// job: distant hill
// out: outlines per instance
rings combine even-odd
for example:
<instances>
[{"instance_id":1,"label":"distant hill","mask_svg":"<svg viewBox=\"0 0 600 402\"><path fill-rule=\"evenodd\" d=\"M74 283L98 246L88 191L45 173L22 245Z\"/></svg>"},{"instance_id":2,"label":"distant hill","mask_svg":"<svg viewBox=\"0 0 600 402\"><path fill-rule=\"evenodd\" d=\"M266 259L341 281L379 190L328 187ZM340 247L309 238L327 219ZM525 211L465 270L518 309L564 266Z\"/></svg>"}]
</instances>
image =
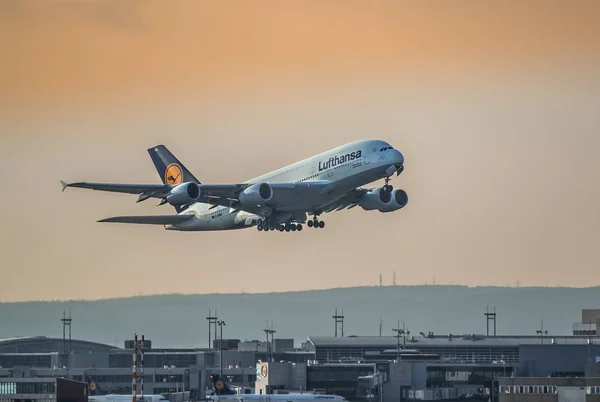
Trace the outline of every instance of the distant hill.
<instances>
[{"instance_id":1,"label":"distant hill","mask_svg":"<svg viewBox=\"0 0 600 402\"><path fill-rule=\"evenodd\" d=\"M569 335L573 323L581 320L581 309L600 307L600 287L580 288L534 288L440 286L395 286L344 288L296 292L253 294L163 295L89 301L68 301L0 303L0 338L39 335L62 337L62 310L71 310L73 338L120 345L136 332L152 340L155 347L206 347L208 342L208 323L206 319L209 309L217 309L219 318L226 321L223 338L264 339L265 320L272 320L277 338L294 338L298 346L310 336L333 336L334 330L333 312L336 307L345 309L344 335L378 335L380 315L383 319L383 335L391 336L398 320L404 320L412 335L432 331L437 334L486 333L485 306L496 306L498 334L535 334L542 320L550 334Z\"/></svg>"}]
</instances>

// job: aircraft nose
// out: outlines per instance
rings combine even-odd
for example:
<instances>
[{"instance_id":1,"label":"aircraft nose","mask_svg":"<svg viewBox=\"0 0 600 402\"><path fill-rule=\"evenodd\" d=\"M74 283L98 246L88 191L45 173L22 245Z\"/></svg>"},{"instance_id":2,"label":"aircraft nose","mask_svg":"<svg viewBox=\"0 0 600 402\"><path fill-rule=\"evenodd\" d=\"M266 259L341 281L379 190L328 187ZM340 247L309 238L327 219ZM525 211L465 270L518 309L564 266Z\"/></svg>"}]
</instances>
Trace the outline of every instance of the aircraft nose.
<instances>
[{"instance_id":1,"label":"aircraft nose","mask_svg":"<svg viewBox=\"0 0 600 402\"><path fill-rule=\"evenodd\" d=\"M393 150L393 153L392 158L395 164L400 166L403 165L404 161L404 157L401 152L397 150Z\"/></svg>"}]
</instances>

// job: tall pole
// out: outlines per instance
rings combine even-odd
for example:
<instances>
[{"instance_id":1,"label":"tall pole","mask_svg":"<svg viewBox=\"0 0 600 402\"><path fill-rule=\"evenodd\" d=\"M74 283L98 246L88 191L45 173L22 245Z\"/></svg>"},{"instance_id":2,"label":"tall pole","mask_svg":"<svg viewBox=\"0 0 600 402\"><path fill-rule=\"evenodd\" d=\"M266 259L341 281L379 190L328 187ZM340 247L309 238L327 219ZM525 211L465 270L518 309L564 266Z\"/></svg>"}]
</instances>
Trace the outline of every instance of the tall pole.
<instances>
[{"instance_id":1,"label":"tall pole","mask_svg":"<svg viewBox=\"0 0 600 402\"><path fill-rule=\"evenodd\" d=\"M223 378L223 374L222 369L223 371L222 360L222 354L223 350L222 346L223 336L222 338L223 330L223 326L225 325L225 321L221 320L216 323L219 325L220 333L219 349L220 351L220 373L221 379Z\"/></svg>"},{"instance_id":2,"label":"tall pole","mask_svg":"<svg viewBox=\"0 0 600 402\"><path fill-rule=\"evenodd\" d=\"M400 336L402 332L402 331L399 326L400 322L399 318L397 321L397 327L396 329L392 329L395 333L396 331L397 343L397 359L399 362L400 358Z\"/></svg>"},{"instance_id":3,"label":"tall pole","mask_svg":"<svg viewBox=\"0 0 600 402\"><path fill-rule=\"evenodd\" d=\"M540 335L540 340L542 345L543 343L543 336L549 332L546 330L544 330L543 324L543 320L541 323L541 329L536 331L536 333Z\"/></svg>"},{"instance_id":4,"label":"tall pole","mask_svg":"<svg viewBox=\"0 0 600 402\"><path fill-rule=\"evenodd\" d=\"M212 328L213 324L215 327L215 335L214 339L216 342L216 320L217 322L216 309L215 312L215 316L211 316L211 311L209 308L209 314L206 318L209 322L209 327L208 331L209 339L209 344L208 349L210 350L214 349L211 342Z\"/></svg>"},{"instance_id":5,"label":"tall pole","mask_svg":"<svg viewBox=\"0 0 600 402\"><path fill-rule=\"evenodd\" d=\"M269 332L271 335L271 360L269 361L274 361L274 334L277 331L273 330L273 323L271 320L271 328L269 331Z\"/></svg>"},{"instance_id":6,"label":"tall pole","mask_svg":"<svg viewBox=\"0 0 600 402\"><path fill-rule=\"evenodd\" d=\"M138 338L136 333L134 336L134 349L133 353L132 370L132 402L136 402L137 396L137 388L136 390L137 382L137 342Z\"/></svg>"},{"instance_id":7,"label":"tall pole","mask_svg":"<svg viewBox=\"0 0 600 402\"><path fill-rule=\"evenodd\" d=\"M140 374L141 392L141 399L144 400L144 344L145 336L143 335L141 336L140 355L140 366L141 376Z\"/></svg>"},{"instance_id":8,"label":"tall pole","mask_svg":"<svg viewBox=\"0 0 600 402\"><path fill-rule=\"evenodd\" d=\"M216 342L217 336L217 310L215 309L214 326L214 338L213 338Z\"/></svg>"}]
</instances>

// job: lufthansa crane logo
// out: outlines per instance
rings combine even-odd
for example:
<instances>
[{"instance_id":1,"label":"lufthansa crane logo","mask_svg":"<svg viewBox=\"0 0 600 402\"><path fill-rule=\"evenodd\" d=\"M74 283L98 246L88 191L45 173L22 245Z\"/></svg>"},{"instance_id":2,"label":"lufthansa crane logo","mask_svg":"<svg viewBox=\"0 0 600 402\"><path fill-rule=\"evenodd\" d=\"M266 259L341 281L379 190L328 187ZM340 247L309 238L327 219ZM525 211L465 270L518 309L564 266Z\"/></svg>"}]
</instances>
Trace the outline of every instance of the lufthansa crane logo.
<instances>
[{"instance_id":1,"label":"lufthansa crane logo","mask_svg":"<svg viewBox=\"0 0 600 402\"><path fill-rule=\"evenodd\" d=\"M171 163L167 168L165 172L165 183L173 185L180 184L183 180L183 171L180 165L176 163Z\"/></svg>"},{"instance_id":2,"label":"lufthansa crane logo","mask_svg":"<svg viewBox=\"0 0 600 402\"><path fill-rule=\"evenodd\" d=\"M215 384L215 387L220 390L224 388L224 382L222 380L218 380Z\"/></svg>"},{"instance_id":3,"label":"lufthansa crane logo","mask_svg":"<svg viewBox=\"0 0 600 402\"><path fill-rule=\"evenodd\" d=\"M264 366L264 364L261 368L261 375L266 378L267 376L268 371L267 366Z\"/></svg>"},{"instance_id":4,"label":"lufthansa crane logo","mask_svg":"<svg viewBox=\"0 0 600 402\"><path fill-rule=\"evenodd\" d=\"M89 387L91 391L95 391L96 389L96 384L93 380L91 383L90 381Z\"/></svg>"}]
</instances>

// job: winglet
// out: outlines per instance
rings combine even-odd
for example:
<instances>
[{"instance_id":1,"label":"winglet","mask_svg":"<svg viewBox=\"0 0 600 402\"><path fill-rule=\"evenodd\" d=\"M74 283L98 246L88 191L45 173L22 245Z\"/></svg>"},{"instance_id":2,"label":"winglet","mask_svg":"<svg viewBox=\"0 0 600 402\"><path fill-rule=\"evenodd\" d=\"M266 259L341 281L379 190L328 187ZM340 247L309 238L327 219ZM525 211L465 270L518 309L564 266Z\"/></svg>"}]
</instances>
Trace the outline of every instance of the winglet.
<instances>
[{"instance_id":1,"label":"winglet","mask_svg":"<svg viewBox=\"0 0 600 402\"><path fill-rule=\"evenodd\" d=\"M61 180L60 183L61 181L62 188L62 192L64 192L64 191L69 185L69 184Z\"/></svg>"}]
</instances>

